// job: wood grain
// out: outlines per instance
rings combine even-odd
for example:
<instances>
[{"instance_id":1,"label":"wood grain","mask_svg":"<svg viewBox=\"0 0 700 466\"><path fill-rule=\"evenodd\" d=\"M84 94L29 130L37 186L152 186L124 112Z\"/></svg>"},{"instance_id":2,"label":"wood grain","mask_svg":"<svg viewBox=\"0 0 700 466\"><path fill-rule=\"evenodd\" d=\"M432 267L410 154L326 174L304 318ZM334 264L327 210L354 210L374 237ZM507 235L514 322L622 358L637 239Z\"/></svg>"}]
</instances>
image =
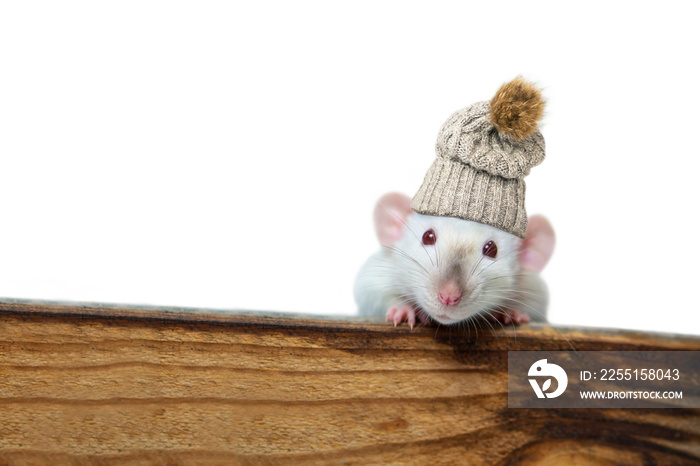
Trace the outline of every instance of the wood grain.
<instances>
[{"instance_id":1,"label":"wood grain","mask_svg":"<svg viewBox=\"0 0 700 466\"><path fill-rule=\"evenodd\" d=\"M507 350L700 350L699 338L588 329L556 329L545 326L529 326L516 330L395 329L391 324L270 315L221 313L202 311L11 301L0 301L0 464L379 464L700 464L700 410L676 409L621 410L507 409Z\"/></svg>"}]
</instances>

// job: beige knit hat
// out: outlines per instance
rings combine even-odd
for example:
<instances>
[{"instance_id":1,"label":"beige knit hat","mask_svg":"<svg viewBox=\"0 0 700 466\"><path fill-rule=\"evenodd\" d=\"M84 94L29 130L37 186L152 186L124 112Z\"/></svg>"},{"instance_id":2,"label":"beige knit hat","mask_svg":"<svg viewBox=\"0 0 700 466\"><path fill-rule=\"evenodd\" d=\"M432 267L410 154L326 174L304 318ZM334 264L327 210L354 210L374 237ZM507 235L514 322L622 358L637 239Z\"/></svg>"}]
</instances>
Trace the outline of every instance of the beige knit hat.
<instances>
[{"instance_id":1,"label":"beige knit hat","mask_svg":"<svg viewBox=\"0 0 700 466\"><path fill-rule=\"evenodd\" d=\"M527 227L527 216L525 208L525 177L532 167L541 163L545 156L544 138L536 128L543 114L545 103L539 90L532 84L519 77L509 83L503 84L490 102L480 102L454 113L443 125L439 133L436 145L437 157L426 175L422 185L412 200L411 208L420 214L457 217L490 225L523 238Z\"/></svg>"}]
</instances>

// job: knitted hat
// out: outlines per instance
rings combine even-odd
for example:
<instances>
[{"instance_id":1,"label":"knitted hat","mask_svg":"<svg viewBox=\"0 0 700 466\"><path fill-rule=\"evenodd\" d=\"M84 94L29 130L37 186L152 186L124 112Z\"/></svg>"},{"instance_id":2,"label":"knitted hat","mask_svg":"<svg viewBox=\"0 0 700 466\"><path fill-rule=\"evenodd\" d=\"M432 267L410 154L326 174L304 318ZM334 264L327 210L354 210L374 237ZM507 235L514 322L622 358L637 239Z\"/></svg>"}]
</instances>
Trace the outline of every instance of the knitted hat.
<instances>
[{"instance_id":1,"label":"knitted hat","mask_svg":"<svg viewBox=\"0 0 700 466\"><path fill-rule=\"evenodd\" d=\"M422 185L412 200L411 208L420 214L457 217L490 225L523 238L527 227L527 216L525 208L525 177L532 167L542 162L545 156L544 138L538 130L537 125L543 114L545 103L539 90L532 84L519 77L509 83L503 84L490 102L480 102L454 113L443 125L439 133L436 145L437 157L426 175Z\"/></svg>"}]
</instances>

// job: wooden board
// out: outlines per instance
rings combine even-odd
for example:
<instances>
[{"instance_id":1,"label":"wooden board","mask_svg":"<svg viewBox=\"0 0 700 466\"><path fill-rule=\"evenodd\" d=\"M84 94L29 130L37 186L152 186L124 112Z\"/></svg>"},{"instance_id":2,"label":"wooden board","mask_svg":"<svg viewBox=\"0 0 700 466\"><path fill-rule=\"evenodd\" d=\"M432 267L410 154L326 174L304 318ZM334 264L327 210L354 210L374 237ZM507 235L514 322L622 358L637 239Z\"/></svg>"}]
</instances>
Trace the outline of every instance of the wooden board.
<instances>
[{"instance_id":1,"label":"wooden board","mask_svg":"<svg viewBox=\"0 0 700 466\"><path fill-rule=\"evenodd\" d=\"M682 464L700 464L700 409L530 410L507 408L507 350L700 350L699 338L586 329L558 329L533 325L514 330L422 328L412 331L385 323L188 311L12 301L0 301L0 464L380 464L573 464Z\"/></svg>"}]
</instances>

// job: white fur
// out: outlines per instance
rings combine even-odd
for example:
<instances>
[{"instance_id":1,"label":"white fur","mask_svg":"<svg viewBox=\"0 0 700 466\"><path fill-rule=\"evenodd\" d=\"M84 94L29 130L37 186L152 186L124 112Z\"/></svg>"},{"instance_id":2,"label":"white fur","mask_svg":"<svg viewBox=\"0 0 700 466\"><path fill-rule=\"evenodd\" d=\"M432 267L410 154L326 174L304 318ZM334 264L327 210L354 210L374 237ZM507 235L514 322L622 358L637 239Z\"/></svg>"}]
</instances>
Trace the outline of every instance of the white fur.
<instances>
[{"instance_id":1,"label":"white fur","mask_svg":"<svg viewBox=\"0 0 700 466\"><path fill-rule=\"evenodd\" d=\"M518 257L521 240L513 235L485 224L449 217L442 217L413 214L407 218L402 238L392 247L384 247L369 258L360 271L353 290L361 316L384 316L390 306L411 303L418 312L426 312L432 319L444 324L454 324L482 312L498 312L502 309L514 309L527 314L534 320L544 320L547 303L547 293L544 284L535 272L521 272ZM457 305L447 306L438 301L438 285L456 264L462 269L460 284L463 288L463 298ZM494 241L499 249L495 259L482 255L483 245L489 240ZM435 245L425 246L422 242L423 232L433 228L437 238Z\"/></svg>"}]
</instances>

